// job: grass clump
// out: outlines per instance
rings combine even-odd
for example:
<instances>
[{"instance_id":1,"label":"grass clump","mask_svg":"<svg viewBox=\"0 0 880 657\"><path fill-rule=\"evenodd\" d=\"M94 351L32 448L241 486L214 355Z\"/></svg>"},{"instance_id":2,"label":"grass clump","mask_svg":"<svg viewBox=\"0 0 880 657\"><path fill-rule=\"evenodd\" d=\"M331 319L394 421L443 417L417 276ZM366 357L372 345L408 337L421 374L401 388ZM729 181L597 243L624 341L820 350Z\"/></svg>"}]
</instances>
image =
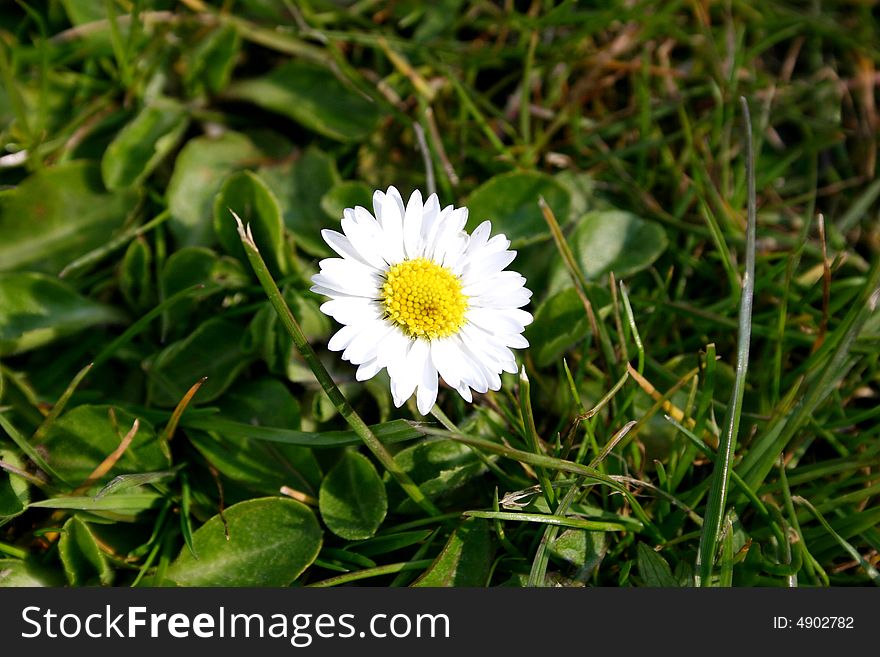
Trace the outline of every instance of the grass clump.
<instances>
[{"instance_id":1,"label":"grass clump","mask_svg":"<svg viewBox=\"0 0 880 657\"><path fill-rule=\"evenodd\" d=\"M376 3L117 1L93 5L62 1L0 8L0 438L0 584L511 586L834 586L878 584L880 427L880 237L877 200L876 7L837 2L744 4L515 2ZM487 218L511 239L533 295L520 375L504 374L502 389L466 402L442 384L434 416L422 417L413 403L395 410L384 373L364 383L326 345L336 327L309 288L319 260L331 255L319 231L338 226L344 208L370 204L372 190L437 191L442 203L469 207L468 231ZM240 239L230 209L251 226L258 256Z\"/></svg>"}]
</instances>

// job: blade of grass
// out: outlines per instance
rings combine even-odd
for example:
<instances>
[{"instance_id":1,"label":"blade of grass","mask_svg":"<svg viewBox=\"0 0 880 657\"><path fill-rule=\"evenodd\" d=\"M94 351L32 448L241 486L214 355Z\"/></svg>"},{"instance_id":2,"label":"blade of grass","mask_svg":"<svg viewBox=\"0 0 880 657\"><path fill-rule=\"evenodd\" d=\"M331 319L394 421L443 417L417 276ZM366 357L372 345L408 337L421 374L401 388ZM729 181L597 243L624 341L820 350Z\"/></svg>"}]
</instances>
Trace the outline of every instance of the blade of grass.
<instances>
[{"instance_id":1,"label":"blade of grass","mask_svg":"<svg viewBox=\"0 0 880 657\"><path fill-rule=\"evenodd\" d=\"M95 482L109 472L122 456L128 448L139 430L140 421L136 418L133 423L132 427L120 442L116 449L103 460L92 472L81 485L76 488L71 494L73 497L79 495L86 491Z\"/></svg>"},{"instance_id":2,"label":"blade of grass","mask_svg":"<svg viewBox=\"0 0 880 657\"><path fill-rule=\"evenodd\" d=\"M723 432L720 438L710 491L706 506L703 529L697 555L695 580L696 586L708 586L711 578L717 544L725 511L730 476L739 428L748 365L751 333L751 318L754 292L756 223L756 199L754 161L751 122L748 104L745 98L740 97L745 125L746 149L746 174L748 181L748 216L745 273L742 280L742 292L740 297L736 373Z\"/></svg>"},{"instance_id":3,"label":"blade of grass","mask_svg":"<svg viewBox=\"0 0 880 657\"><path fill-rule=\"evenodd\" d=\"M545 530L532 562L528 583L529 587L541 586L545 581L546 571L549 560L546 550L558 534L558 526L552 525ZM631 421L619 430L607 443L603 449L590 464L590 468L596 468L636 424L635 420ZM583 476L577 478L573 486L571 486L557 507L555 513L557 517L564 517L570 507L578 496L583 494L581 487L584 482ZM591 413L595 414L605 405L622 386L628 376L624 375L617 386L602 400L597 405Z\"/></svg>"},{"instance_id":4,"label":"blade of grass","mask_svg":"<svg viewBox=\"0 0 880 657\"><path fill-rule=\"evenodd\" d=\"M45 437L50 427L60 415L63 411L67 403L82 381L92 368L95 363L90 363L79 371L74 377L44 420L33 434L31 442L38 445Z\"/></svg>"},{"instance_id":5,"label":"blade of grass","mask_svg":"<svg viewBox=\"0 0 880 657\"><path fill-rule=\"evenodd\" d=\"M488 452L495 453L531 466L546 468L583 476L585 480L600 483L623 495L632 507L636 516L644 525L646 530L659 542L665 541L661 533L632 493L612 477L604 474L593 468L553 457L535 454L489 441L461 432L454 432L426 427L423 430L426 434L455 440L470 445L476 446Z\"/></svg>"},{"instance_id":6,"label":"blade of grass","mask_svg":"<svg viewBox=\"0 0 880 657\"><path fill-rule=\"evenodd\" d=\"M158 440L160 447L170 460L170 451L169 444L174 435L180 419L194 396L207 379L209 377L205 376L195 383L190 388L177 405L174 410L170 419L160 435Z\"/></svg>"},{"instance_id":7,"label":"blade of grass","mask_svg":"<svg viewBox=\"0 0 880 657\"><path fill-rule=\"evenodd\" d=\"M127 474L119 475L112 480L99 491L95 496L96 499L112 493L117 493L132 487L140 486L172 478L183 468L185 464L180 464L167 470L150 472Z\"/></svg>"},{"instance_id":8,"label":"blade of grass","mask_svg":"<svg viewBox=\"0 0 880 657\"><path fill-rule=\"evenodd\" d=\"M816 409L837 387L839 382L855 364L857 359L850 351L863 325L875 310L880 300L880 258L876 258L867 276L861 292L838 327L828 335L820 348L813 357L812 378L806 386L806 390L789 413L781 413L751 446L738 467L744 480L754 489L760 487L782 453Z\"/></svg>"},{"instance_id":9,"label":"blade of grass","mask_svg":"<svg viewBox=\"0 0 880 657\"><path fill-rule=\"evenodd\" d=\"M734 546L733 542L734 536L733 525L729 511L724 522L724 526L722 542L722 550L719 577L719 586L725 588L731 587L733 583L733 576Z\"/></svg>"},{"instance_id":10,"label":"blade of grass","mask_svg":"<svg viewBox=\"0 0 880 657\"><path fill-rule=\"evenodd\" d=\"M636 346L638 357L638 365L637 370L640 375L644 372L645 353L643 344L634 317L626 286L624 282L620 280L619 286L624 309L633 340Z\"/></svg>"},{"instance_id":11,"label":"blade of grass","mask_svg":"<svg viewBox=\"0 0 880 657\"><path fill-rule=\"evenodd\" d=\"M43 457L17 429L6 417L3 412L0 412L0 425L6 432L12 440L22 451L36 465L48 475L56 482L60 482L69 485L63 477L55 471Z\"/></svg>"},{"instance_id":12,"label":"blade of grass","mask_svg":"<svg viewBox=\"0 0 880 657\"><path fill-rule=\"evenodd\" d=\"M561 228L552 210L542 197L538 199L540 208L577 293L584 306L593 333L598 339L607 372L616 373L614 368L616 361L612 344L607 329L597 316L594 310L599 307L589 290L584 277L564 236Z\"/></svg>"},{"instance_id":13,"label":"blade of grass","mask_svg":"<svg viewBox=\"0 0 880 657\"><path fill-rule=\"evenodd\" d=\"M306 432L276 427L263 426L229 420L221 417L206 417L187 414L181 421L180 426L207 431L215 431L233 438L243 438L253 440L261 440L315 448L336 448L359 444L361 440L358 434L353 431ZM400 419L376 425L371 425L370 430L384 443L391 444L419 438L424 435L420 426Z\"/></svg>"},{"instance_id":14,"label":"blade of grass","mask_svg":"<svg viewBox=\"0 0 880 657\"><path fill-rule=\"evenodd\" d=\"M747 486L735 470L731 470L731 481L740 489L755 508L767 521L769 526L776 536L777 540L784 542L784 534L775 522L767 507L753 490ZM683 434L689 441L695 452L698 451L715 463L716 454L691 431L667 414L664 418Z\"/></svg>"},{"instance_id":15,"label":"blade of grass","mask_svg":"<svg viewBox=\"0 0 880 657\"><path fill-rule=\"evenodd\" d=\"M834 539L852 558L858 562L876 585L880 586L880 572L831 526L825 518L809 501L802 497L798 496L793 496L793 501L806 507L819 522L822 526Z\"/></svg>"},{"instance_id":16,"label":"blade of grass","mask_svg":"<svg viewBox=\"0 0 880 657\"><path fill-rule=\"evenodd\" d=\"M543 454L537 432L531 402L530 383L523 364L520 373L520 382L519 391L520 407L525 436L530 449L536 454ZM555 495L551 481L546 471L542 467L536 470L540 482L543 494L551 507L555 506Z\"/></svg>"},{"instance_id":17,"label":"blade of grass","mask_svg":"<svg viewBox=\"0 0 880 657\"><path fill-rule=\"evenodd\" d=\"M188 478L184 472L181 476L181 499L180 512L181 532L184 538L185 544L194 558L198 559L198 555L195 549L193 541L193 535L190 515L191 497L191 490Z\"/></svg>"},{"instance_id":18,"label":"blade of grass","mask_svg":"<svg viewBox=\"0 0 880 657\"><path fill-rule=\"evenodd\" d=\"M144 234L163 223L171 217L170 210L165 210L149 221L139 226L130 229L110 239L105 243L91 251L77 258L64 267L59 274L59 278L65 278L79 273L111 253L121 248L133 239Z\"/></svg>"},{"instance_id":19,"label":"blade of grass","mask_svg":"<svg viewBox=\"0 0 880 657\"><path fill-rule=\"evenodd\" d=\"M405 571L424 569L431 565L435 561L432 559L422 559L412 561L389 564L341 575L309 584L308 587L316 587L320 588L336 586L374 577L399 573Z\"/></svg>"},{"instance_id":20,"label":"blade of grass","mask_svg":"<svg viewBox=\"0 0 880 657\"><path fill-rule=\"evenodd\" d=\"M564 516L527 513L475 511L466 511L462 514L469 517L485 519L528 522L551 525L557 527L568 527L593 531L609 532L626 531L626 527L618 523L586 520Z\"/></svg>"}]
</instances>

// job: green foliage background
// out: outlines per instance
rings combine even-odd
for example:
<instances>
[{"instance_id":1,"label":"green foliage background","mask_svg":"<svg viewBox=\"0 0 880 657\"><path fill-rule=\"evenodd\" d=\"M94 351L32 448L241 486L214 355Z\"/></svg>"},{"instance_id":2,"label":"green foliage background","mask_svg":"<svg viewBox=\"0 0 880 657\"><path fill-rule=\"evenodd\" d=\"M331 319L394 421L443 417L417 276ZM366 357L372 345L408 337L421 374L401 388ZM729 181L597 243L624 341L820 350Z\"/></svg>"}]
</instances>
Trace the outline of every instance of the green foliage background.
<instances>
[{"instance_id":1,"label":"green foliage background","mask_svg":"<svg viewBox=\"0 0 880 657\"><path fill-rule=\"evenodd\" d=\"M822 586L878 583L880 439L880 348L877 135L878 8L873 2L423 2L54 0L2 5L0 22L0 585L524 585L693 586L704 516L721 512L723 523L708 585ZM394 410L384 373L363 385L325 344L335 329L308 288L319 259L330 254L319 231L338 224L343 208L370 204L372 190L391 185L407 194L435 186L443 204L468 205L471 228L487 218L512 240L533 297L530 348L519 353L529 382L505 375L503 389L467 404L442 385L438 403L455 432L408 406ZM427 516L372 459L315 382L252 273L228 210L249 220L268 268L339 387L443 515ZM745 240L747 188L740 95L752 107L759 213L751 356L727 505L709 509L713 463L734 379ZM584 284L574 285L539 205L543 198L561 226Z\"/></svg>"}]
</instances>

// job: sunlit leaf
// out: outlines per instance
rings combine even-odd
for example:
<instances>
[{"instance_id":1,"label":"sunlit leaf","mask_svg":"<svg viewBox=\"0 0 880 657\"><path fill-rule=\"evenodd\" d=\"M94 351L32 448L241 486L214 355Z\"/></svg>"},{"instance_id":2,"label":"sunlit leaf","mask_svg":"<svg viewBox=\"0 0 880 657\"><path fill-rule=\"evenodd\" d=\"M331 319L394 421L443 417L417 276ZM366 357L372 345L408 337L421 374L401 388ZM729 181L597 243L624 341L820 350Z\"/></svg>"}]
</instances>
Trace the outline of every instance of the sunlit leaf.
<instances>
[{"instance_id":1,"label":"sunlit leaf","mask_svg":"<svg viewBox=\"0 0 880 657\"><path fill-rule=\"evenodd\" d=\"M177 584L187 586L288 586L316 559L322 543L322 534L316 518L308 507L291 499L270 497L253 499L236 504L225 510L223 519L217 514L193 533L193 543L198 559L193 556L189 549L184 548L168 569L167 577ZM227 541L225 525L229 529Z\"/></svg>"},{"instance_id":2,"label":"sunlit leaf","mask_svg":"<svg viewBox=\"0 0 880 657\"><path fill-rule=\"evenodd\" d=\"M374 534L384 519L387 509L387 498L384 485L371 461L357 452L346 451L324 479L320 489L319 506L323 521L332 532L340 537L352 540L369 538Z\"/></svg>"}]
</instances>

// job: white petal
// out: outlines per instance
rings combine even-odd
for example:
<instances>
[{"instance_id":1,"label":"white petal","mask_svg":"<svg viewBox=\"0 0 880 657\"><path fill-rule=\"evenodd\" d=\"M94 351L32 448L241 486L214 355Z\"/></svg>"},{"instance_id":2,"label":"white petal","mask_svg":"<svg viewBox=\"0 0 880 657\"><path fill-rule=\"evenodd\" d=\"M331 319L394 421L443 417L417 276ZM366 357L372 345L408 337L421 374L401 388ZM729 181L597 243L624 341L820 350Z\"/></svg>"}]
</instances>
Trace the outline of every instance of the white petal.
<instances>
[{"instance_id":1,"label":"white petal","mask_svg":"<svg viewBox=\"0 0 880 657\"><path fill-rule=\"evenodd\" d=\"M489 353L481 351L477 343L472 342L468 336L462 335L462 341L467 351L473 355L471 365L478 371L481 376L480 386L478 387L471 385L477 392L485 393L488 389L495 390L500 389L501 382L499 375L501 369Z\"/></svg>"},{"instance_id":2,"label":"white petal","mask_svg":"<svg viewBox=\"0 0 880 657\"><path fill-rule=\"evenodd\" d=\"M383 258L390 264L395 264L403 260L405 256L403 248L403 217L404 209L402 200L398 191L393 187L389 187L388 192L381 197L381 223L382 229L381 244Z\"/></svg>"},{"instance_id":3,"label":"white petal","mask_svg":"<svg viewBox=\"0 0 880 657\"><path fill-rule=\"evenodd\" d=\"M342 229L352 246L358 253L363 261L380 270L384 270L387 266L382 256L382 232L377 222L367 210L359 206L353 210L346 209L341 224Z\"/></svg>"},{"instance_id":4,"label":"white petal","mask_svg":"<svg viewBox=\"0 0 880 657\"><path fill-rule=\"evenodd\" d=\"M459 349L463 360L467 365L467 369L462 371L461 380L476 391L483 393L487 391L489 383L485 366L481 364L481 359L458 335L459 339Z\"/></svg>"},{"instance_id":5,"label":"white petal","mask_svg":"<svg viewBox=\"0 0 880 657\"><path fill-rule=\"evenodd\" d=\"M370 360L377 358L378 345L382 343L384 337L392 329L387 323L379 320L359 324L359 334L351 342L342 354L342 358L356 364L361 364Z\"/></svg>"},{"instance_id":6,"label":"white petal","mask_svg":"<svg viewBox=\"0 0 880 657\"><path fill-rule=\"evenodd\" d=\"M506 250L491 254L478 260L471 260L463 271L463 276L483 277L496 274L500 272L508 266L514 259L516 255L516 251Z\"/></svg>"},{"instance_id":7,"label":"white petal","mask_svg":"<svg viewBox=\"0 0 880 657\"><path fill-rule=\"evenodd\" d=\"M360 327L356 325L348 325L343 327L332 336L328 343L328 349L332 351L341 351L345 349L357 335Z\"/></svg>"},{"instance_id":8,"label":"white petal","mask_svg":"<svg viewBox=\"0 0 880 657\"><path fill-rule=\"evenodd\" d=\"M403 225L403 234L404 248L407 258L412 259L421 256L421 252L422 242L421 237L423 206L422 196L419 190L415 190L412 194L406 207Z\"/></svg>"},{"instance_id":9,"label":"white petal","mask_svg":"<svg viewBox=\"0 0 880 657\"><path fill-rule=\"evenodd\" d=\"M392 395L395 404L398 408L412 395L421 379L421 375L428 355L428 342L424 340L413 340L404 360L394 364L393 368L389 366L389 371L392 381Z\"/></svg>"},{"instance_id":10,"label":"white petal","mask_svg":"<svg viewBox=\"0 0 880 657\"><path fill-rule=\"evenodd\" d=\"M476 307L470 307L466 312L466 318L471 322L492 334L509 334L522 332L525 326L532 322L532 316L528 313L515 308L501 309L492 309Z\"/></svg>"},{"instance_id":11,"label":"white petal","mask_svg":"<svg viewBox=\"0 0 880 657\"><path fill-rule=\"evenodd\" d=\"M455 255L457 260L467 246L467 237L463 230L467 220L468 212L467 208L458 208L450 212L444 223L443 230L438 236L434 254L434 260L445 264L447 260L451 260L451 256Z\"/></svg>"},{"instance_id":12,"label":"white petal","mask_svg":"<svg viewBox=\"0 0 880 657\"><path fill-rule=\"evenodd\" d=\"M407 336L394 325L392 332L391 330L382 343L378 345L377 352L377 359L383 366L391 368L397 363L403 362L411 346L412 339Z\"/></svg>"},{"instance_id":13,"label":"white petal","mask_svg":"<svg viewBox=\"0 0 880 657\"><path fill-rule=\"evenodd\" d=\"M428 239L432 232L434 232L438 217L440 216L440 211L439 200L436 194L431 194L424 203L422 217L421 236L424 244L427 244Z\"/></svg>"},{"instance_id":14,"label":"white petal","mask_svg":"<svg viewBox=\"0 0 880 657\"><path fill-rule=\"evenodd\" d=\"M376 375L382 368L376 359L374 359L361 364L356 371L356 380L360 381L364 381L369 379Z\"/></svg>"},{"instance_id":15,"label":"white petal","mask_svg":"<svg viewBox=\"0 0 880 657\"><path fill-rule=\"evenodd\" d=\"M456 389L462 398L469 403L473 402L471 391L467 384L462 383L462 384L456 387Z\"/></svg>"},{"instance_id":16,"label":"white petal","mask_svg":"<svg viewBox=\"0 0 880 657\"><path fill-rule=\"evenodd\" d=\"M504 234L498 234L488 240L485 245L474 247L470 243L465 257L466 263L477 262L486 258L495 253L507 250L510 245L510 241L506 238Z\"/></svg>"},{"instance_id":17,"label":"white petal","mask_svg":"<svg viewBox=\"0 0 880 657\"><path fill-rule=\"evenodd\" d=\"M322 229L321 234L323 239L335 252L344 258L349 258L357 261L366 266L371 264L362 257L354 247L346 236L336 231L328 229Z\"/></svg>"},{"instance_id":18,"label":"white petal","mask_svg":"<svg viewBox=\"0 0 880 657\"><path fill-rule=\"evenodd\" d=\"M494 309L519 308L526 305L530 302L532 295L531 291L527 289L521 288L513 292L486 292L475 296L471 296L468 301L469 306Z\"/></svg>"},{"instance_id":19,"label":"white petal","mask_svg":"<svg viewBox=\"0 0 880 657\"><path fill-rule=\"evenodd\" d=\"M483 222L473 230L469 238L468 245L468 253L472 253L482 248L488 241L491 231L491 222L487 220Z\"/></svg>"},{"instance_id":20,"label":"white petal","mask_svg":"<svg viewBox=\"0 0 880 657\"><path fill-rule=\"evenodd\" d=\"M466 364L462 362L460 351L454 338L445 338L432 341L431 346L431 359L433 364L448 385L452 387L457 387L461 380L462 374L467 368Z\"/></svg>"},{"instance_id":21,"label":"white petal","mask_svg":"<svg viewBox=\"0 0 880 657\"><path fill-rule=\"evenodd\" d=\"M426 360L422 370L417 392L417 408L422 415L427 415L435 404L438 392L438 374L437 370L429 360Z\"/></svg>"},{"instance_id":22,"label":"white petal","mask_svg":"<svg viewBox=\"0 0 880 657\"><path fill-rule=\"evenodd\" d=\"M528 347L529 343L527 339L520 334L511 334L513 335L503 336L501 339L504 344L509 347L522 349Z\"/></svg>"},{"instance_id":23,"label":"white petal","mask_svg":"<svg viewBox=\"0 0 880 657\"><path fill-rule=\"evenodd\" d=\"M318 284L310 287L310 291L333 298L360 298L367 301L375 299L375 290L360 294L355 294L341 291L337 289ZM316 279L313 276L313 281Z\"/></svg>"},{"instance_id":24,"label":"white petal","mask_svg":"<svg viewBox=\"0 0 880 657\"><path fill-rule=\"evenodd\" d=\"M376 218L367 209L362 206L356 206L349 215L348 209L344 214L346 216L353 216L355 222L359 227L373 235L379 234L381 227Z\"/></svg>"},{"instance_id":25,"label":"white petal","mask_svg":"<svg viewBox=\"0 0 880 657\"><path fill-rule=\"evenodd\" d=\"M383 214L384 202L385 194L380 190L374 191L372 199L374 214L380 226L384 227Z\"/></svg>"},{"instance_id":26,"label":"white petal","mask_svg":"<svg viewBox=\"0 0 880 657\"><path fill-rule=\"evenodd\" d=\"M336 290L349 295L377 297L381 279L376 270L351 260L338 258L332 258L321 261L321 272L312 277L312 282L317 285Z\"/></svg>"},{"instance_id":27,"label":"white petal","mask_svg":"<svg viewBox=\"0 0 880 657\"><path fill-rule=\"evenodd\" d=\"M320 307L321 312L332 317L341 324L352 324L365 321L379 319L382 312L377 302L361 297L351 297L333 299L324 303Z\"/></svg>"},{"instance_id":28,"label":"white petal","mask_svg":"<svg viewBox=\"0 0 880 657\"><path fill-rule=\"evenodd\" d=\"M475 278L466 273L462 275L463 288L463 292L471 296L477 296L486 292L503 290L512 292L522 287L525 283L526 279L515 271L502 271L489 276Z\"/></svg>"}]
</instances>

